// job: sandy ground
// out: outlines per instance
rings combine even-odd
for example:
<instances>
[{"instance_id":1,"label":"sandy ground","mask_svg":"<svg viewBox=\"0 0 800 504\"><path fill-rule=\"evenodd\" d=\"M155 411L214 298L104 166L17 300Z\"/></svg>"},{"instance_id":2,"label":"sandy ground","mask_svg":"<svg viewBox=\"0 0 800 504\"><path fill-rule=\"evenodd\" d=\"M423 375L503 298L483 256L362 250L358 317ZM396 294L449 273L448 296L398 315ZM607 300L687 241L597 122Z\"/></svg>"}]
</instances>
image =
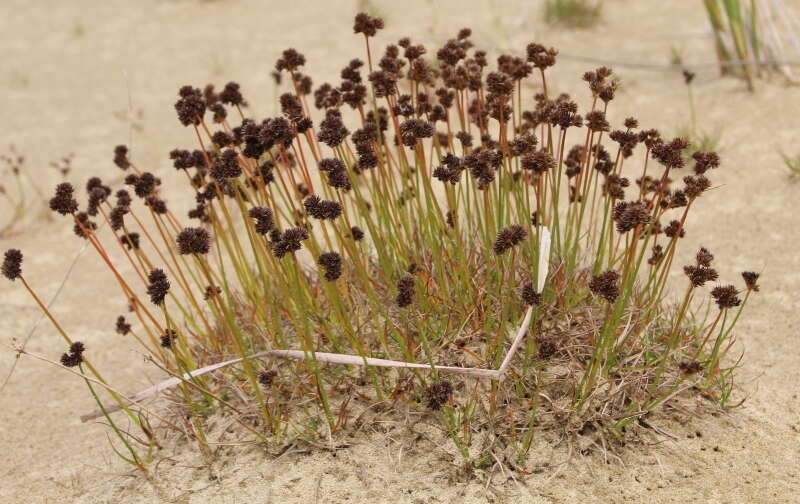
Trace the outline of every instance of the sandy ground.
<instances>
[{"instance_id":1,"label":"sandy ground","mask_svg":"<svg viewBox=\"0 0 800 504\"><path fill-rule=\"evenodd\" d=\"M653 437L652 444L629 447L620 459L586 456L541 438L532 455L533 476L510 475L499 468L467 478L459 472L449 442L424 421L414 424L387 422L347 440L352 446L334 453L290 451L274 461L244 448L221 447L217 458L208 465L186 445L165 446L150 481L132 474L110 451L102 424L81 424L77 416L94 408L89 394L76 378L35 360L23 358L0 398L0 503L79 502L269 503L274 502L521 502L544 503L603 502L800 503L800 420L797 294L800 290L800 215L797 209L800 185L788 183L777 150L797 151L799 89L786 87L779 79L759 82L757 94L748 94L740 81L718 78L713 67L699 72L695 88L702 128L721 131L723 166L713 175L720 188L703 197L704 219L691 221L687 238L716 252L724 279L746 268L762 271L763 292L754 298L737 331L745 358L739 381L748 401L737 411L714 416L674 412L656 420L676 437ZM90 174L118 180L122 173L110 163L114 144L130 143L136 164L158 172L168 185L176 177L166 156L171 147L192 145L191 134L177 123L172 107L179 85L239 80L258 117L274 112L270 72L279 51L293 45L305 53L316 84L335 77L340 67L361 51L360 42L349 30L359 2L282 2L249 0L100 2L4 0L0 5L0 111L0 143L12 143L27 156L27 167L47 192L58 179L49 162L71 151L77 155L71 180L81 184ZM407 2L372 2L389 26L378 38L382 44L407 35L432 47L466 25L475 28L475 41L486 48L520 50L532 39L557 46L565 55L551 76L554 88L572 93L585 106L587 97L578 76L594 65L565 57L582 56L614 61L666 64L672 47L681 49L687 64L714 61L703 12L696 1L608 0L602 25L581 33L544 27L538 2ZM110 380L124 390L138 390L157 377L133 347L113 333L113 320L125 307L109 276L90 251L80 257L53 310L70 332L84 340ZM685 88L679 73L617 68L625 83L611 111L613 121L635 114L644 126L673 131L687 119ZM0 250L13 246L26 251L25 275L45 299L51 299L81 245L62 221L31 218L16 236L0 239ZM0 334L5 345L14 337L23 339L40 315L20 285L0 286ZM55 359L64 350L53 329L42 323L29 342L28 349ZM0 371L4 376L14 360L11 350L0 350Z\"/></svg>"}]
</instances>

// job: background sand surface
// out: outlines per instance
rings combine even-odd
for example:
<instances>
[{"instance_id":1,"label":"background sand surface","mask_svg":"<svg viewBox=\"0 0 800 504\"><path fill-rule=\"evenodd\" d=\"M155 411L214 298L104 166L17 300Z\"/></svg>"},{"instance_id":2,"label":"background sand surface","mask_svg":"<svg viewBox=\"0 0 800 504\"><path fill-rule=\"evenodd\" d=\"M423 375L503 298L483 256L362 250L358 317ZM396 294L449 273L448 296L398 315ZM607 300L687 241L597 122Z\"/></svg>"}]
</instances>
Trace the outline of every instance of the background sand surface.
<instances>
[{"instance_id":1,"label":"background sand surface","mask_svg":"<svg viewBox=\"0 0 800 504\"><path fill-rule=\"evenodd\" d=\"M292 451L273 461L252 450L224 447L209 468L186 445L165 446L152 483L134 475L110 452L102 424L81 424L77 417L94 406L79 379L32 359L22 359L0 400L0 502L174 503L363 502L702 503L800 503L800 420L797 294L800 290L800 184L788 184L777 149L798 152L800 88L786 87L780 79L759 82L757 94L748 94L742 81L718 78L714 67L698 72L695 91L702 128L721 131L723 166L712 175L719 188L702 197L703 219L689 221L686 251L705 244L716 254L723 278L734 279L743 268L762 271L763 292L754 297L737 331L745 357L739 383L750 397L743 408L727 414L694 418L677 414L658 419L678 440L662 437L656 445L631 447L619 460L573 455L542 438L534 451L535 475L513 479L502 471L461 478L448 440L426 423L388 426L349 440L353 446L335 453ZM71 151L76 154L71 180L80 185L94 173L119 185L122 173L111 163L113 146L127 142L137 164L162 176L166 185L180 183L166 155L171 148L193 146L192 134L177 122L172 106L180 85L239 81L258 118L274 113L274 86L269 72L280 51L293 45L307 56L306 70L317 83L337 80L338 70L353 57L362 57L361 39L351 33L352 17L360 5L351 1L286 2L243 0L33 1L5 0L0 4L0 146L11 143L27 157L27 167L47 193L58 178L48 163ZM473 27L475 43L493 51L521 51L530 40L556 46L565 55L550 75L555 89L572 93L583 108L589 101L579 75L597 65L566 57L583 56L615 61L667 64L671 46L681 49L688 64L715 61L704 13L696 0L608 0L602 24L586 32L544 27L539 2L374 1L387 26L376 39L382 45L407 35L431 49L465 26ZM123 390L137 391L159 377L129 342L113 333L114 318L126 308L111 277L89 250L79 260L54 310L67 329L84 340L106 376ZM617 68L624 84L610 110L612 125L633 114L645 126L671 133L687 121L686 91L680 73ZM62 220L35 219L14 236L0 239L0 250L16 246L26 252L25 275L46 300L54 294L81 244ZM20 285L0 286L0 333L3 343L26 335L39 313ZM54 330L42 323L27 348L55 359L63 350ZM9 349L0 350L0 369L4 374L15 358Z\"/></svg>"}]
</instances>

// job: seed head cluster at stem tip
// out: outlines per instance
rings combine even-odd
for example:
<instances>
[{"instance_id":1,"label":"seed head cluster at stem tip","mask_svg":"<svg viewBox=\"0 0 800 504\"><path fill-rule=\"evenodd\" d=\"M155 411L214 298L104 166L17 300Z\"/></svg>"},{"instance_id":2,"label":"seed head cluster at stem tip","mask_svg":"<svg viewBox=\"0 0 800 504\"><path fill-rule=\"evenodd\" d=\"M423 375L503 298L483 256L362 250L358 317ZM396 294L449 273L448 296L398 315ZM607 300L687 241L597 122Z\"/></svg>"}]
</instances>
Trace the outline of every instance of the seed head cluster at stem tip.
<instances>
[{"instance_id":1,"label":"seed head cluster at stem tip","mask_svg":"<svg viewBox=\"0 0 800 504\"><path fill-rule=\"evenodd\" d=\"M4 277L12 281L21 277L22 273L21 267L23 259L23 255L19 249L10 249L5 252L1 270Z\"/></svg>"},{"instance_id":2,"label":"seed head cluster at stem tip","mask_svg":"<svg viewBox=\"0 0 800 504\"><path fill-rule=\"evenodd\" d=\"M277 86L273 117L256 117L247 96L240 83L180 86L174 108L178 127L194 145L175 147L165 156L176 173L166 178L123 144L108 150L113 176L92 176L84 184L58 183L47 203L107 268L115 285L128 312L106 322L111 336L136 342L157 368L174 377L151 391L176 387L169 399L177 402L157 428L106 382L84 350L46 308L22 272L23 253L13 248L4 253L1 275L28 290L69 346L60 363L86 372L93 395L98 386L115 402L100 409L135 465L145 465L140 443L156 446L164 430L186 437L210 454L208 439L218 439L217 409L235 417L231 429L270 445L302 440L327 446L331 436L369 419L367 414L353 420L352 398L365 405L390 403L425 409L451 437L459 453L470 460L470 446L487 424L501 444L528 454L536 430L555 428L575 434L582 425L595 425L625 441L640 416L697 392L731 406L736 366L728 364L737 321L752 293L759 292L759 272L743 271L738 286L720 278L714 253L701 246L677 280L686 294L675 310L665 302L682 245L696 239L692 229L721 160L715 152L688 152L688 139L666 137L629 116L618 125L620 79L605 66L582 73L584 91L575 96L556 92L551 82L559 51L537 42L498 55L476 48L470 28L459 28L435 49L404 36L382 48L384 21L361 12L351 25L364 51L344 58L336 81L317 83L306 72L307 58L294 47L279 52L272 76ZM707 321L694 305L711 299L718 307ZM112 412L123 411L134 434L117 428ZM570 370L556 381L551 369ZM123 188L107 182L121 175ZM489 386L484 378L505 381Z\"/></svg>"}]
</instances>

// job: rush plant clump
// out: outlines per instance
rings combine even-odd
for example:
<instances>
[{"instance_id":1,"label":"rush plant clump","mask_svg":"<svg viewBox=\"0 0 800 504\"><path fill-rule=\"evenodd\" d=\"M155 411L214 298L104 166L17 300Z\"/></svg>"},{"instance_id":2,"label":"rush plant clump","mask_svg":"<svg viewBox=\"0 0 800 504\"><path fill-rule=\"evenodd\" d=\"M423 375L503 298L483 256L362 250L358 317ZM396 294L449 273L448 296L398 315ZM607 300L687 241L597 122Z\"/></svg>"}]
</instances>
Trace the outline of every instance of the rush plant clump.
<instances>
[{"instance_id":1,"label":"rush plant clump","mask_svg":"<svg viewBox=\"0 0 800 504\"><path fill-rule=\"evenodd\" d=\"M125 395L102 378L90 344L75 341L45 307L25 278L21 251L6 252L2 275L29 290L64 340L53 352L65 367L83 377L101 408L84 419L104 416L125 449L114 447L124 459L145 471L159 438L172 430L210 454L220 414L244 442L261 443L275 452L293 441L324 445L372 412L401 416L411 410L436 418L467 460L476 434L487 431L522 464L536 433L553 427L572 434L589 425L619 441L630 435L626 427L667 402L696 393L730 406L735 366L725 360L734 340L734 327L751 294L758 290L758 273L746 272L739 284L719 284L712 253L702 247L684 270L677 307L666 302L668 280L679 245L692 240L686 216L699 208L720 161L716 153L699 151L686 159L687 140L665 138L631 118L613 127L607 118L618 82L605 66L584 74L587 106L581 111L571 96L550 94L547 77L557 60L557 50L531 42L521 56L504 54L491 66L486 52L474 48L466 28L433 52L405 37L376 54L373 42L384 21L359 13L353 31L365 40L366 58L347 61L338 84L313 86L300 51L285 49L274 67L292 87L279 97L282 114L264 119L248 117L244 91L234 82L222 88L182 86L174 109L196 145L169 152L174 168L186 176L184 187L166 187L158 176L138 165L124 146L115 148L113 164L125 173L125 188L112 188L94 176L80 189L67 182L57 185L49 204L105 262L129 312L107 322L109 331L134 340L169 379L135 395ZM190 194L195 204L186 214L170 206L180 190ZM172 408L145 406L143 400L160 393L171 399ZM696 318L694 307L703 301L715 304L707 321ZM526 95L525 80L534 82L542 91ZM120 427L120 409L134 428ZM119 260L133 272L122 275Z\"/></svg>"}]
</instances>

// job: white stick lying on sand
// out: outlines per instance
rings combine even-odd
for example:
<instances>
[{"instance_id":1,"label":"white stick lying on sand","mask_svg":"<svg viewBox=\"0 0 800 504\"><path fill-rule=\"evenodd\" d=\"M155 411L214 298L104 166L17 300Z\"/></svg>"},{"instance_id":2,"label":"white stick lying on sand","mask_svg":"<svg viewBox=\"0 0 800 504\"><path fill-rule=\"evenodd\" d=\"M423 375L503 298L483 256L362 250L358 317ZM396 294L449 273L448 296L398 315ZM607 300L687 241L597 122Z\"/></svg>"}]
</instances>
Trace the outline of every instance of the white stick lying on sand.
<instances>
[{"instance_id":1,"label":"white stick lying on sand","mask_svg":"<svg viewBox=\"0 0 800 504\"><path fill-rule=\"evenodd\" d=\"M447 366L432 366L428 364L413 363L366 357L355 355L314 352L313 357L316 361L343 365L427 369L435 369L439 372L499 380L503 377L529 328L533 312L533 306L530 306L499 369L466 368ZM131 403L135 404L194 377L202 375L220 368L239 363L246 359L253 359L263 357L273 357L304 360L312 356L312 352L297 350L266 350L246 357L228 360L200 368L178 377L173 377L128 397ZM548 271L550 244L550 232L544 226L541 230L541 237L539 251L538 277L537 291L542 292ZM80 417L82 422L93 420L103 415L100 410L96 410ZM103 406L108 414L122 409L118 404Z\"/></svg>"}]
</instances>

